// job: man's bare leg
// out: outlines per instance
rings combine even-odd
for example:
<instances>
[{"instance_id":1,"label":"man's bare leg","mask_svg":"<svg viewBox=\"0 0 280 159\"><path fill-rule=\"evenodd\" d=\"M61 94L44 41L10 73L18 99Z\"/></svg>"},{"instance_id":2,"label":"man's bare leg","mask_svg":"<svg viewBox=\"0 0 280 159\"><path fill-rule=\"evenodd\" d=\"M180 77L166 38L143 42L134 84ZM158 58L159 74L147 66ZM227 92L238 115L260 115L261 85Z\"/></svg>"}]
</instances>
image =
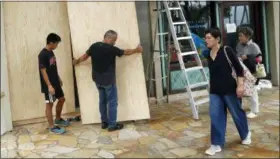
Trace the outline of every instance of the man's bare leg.
<instances>
[{"instance_id":1,"label":"man's bare leg","mask_svg":"<svg viewBox=\"0 0 280 159\"><path fill-rule=\"evenodd\" d=\"M63 98L62 96L58 101L56 107L56 119L59 120L61 119L61 115L63 107L65 100L64 96Z\"/></svg>"},{"instance_id":2,"label":"man's bare leg","mask_svg":"<svg viewBox=\"0 0 280 159\"><path fill-rule=\"evenodd\" d=\"M47 119L49 124L49 128L53 128L54 126L53 117L52 113L53 103L47 103L46 106L46 111L45 109L46 117Z\"/></svg>"}]
</instances>

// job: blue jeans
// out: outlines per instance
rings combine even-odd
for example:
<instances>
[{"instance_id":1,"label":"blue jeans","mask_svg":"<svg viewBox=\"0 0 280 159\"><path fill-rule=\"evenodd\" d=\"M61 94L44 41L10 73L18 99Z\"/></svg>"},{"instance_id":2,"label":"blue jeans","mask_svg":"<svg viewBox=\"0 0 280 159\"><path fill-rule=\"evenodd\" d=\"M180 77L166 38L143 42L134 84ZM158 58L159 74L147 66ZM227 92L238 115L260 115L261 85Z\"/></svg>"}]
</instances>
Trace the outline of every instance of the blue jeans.
<instances>
[{"instance_id":1,"label":"blue jeans","mask_svg":"<svg viewBox=\"0 0 280 159\"><path fill-rule=\"evenodd\" d=\"M227 119L227 107L231 114L234 122L236 126L241 139L242 140L243 140L247 137L248 133L249 132L247 119L245 111L242 108L241 103L241 99L238 98L236 94L229 95L225 95L223 96L214 94L210 94L210 105L209 109L211 121L211 141L212 145L219 145L223 147L225 143L225 138Z\"/></svg>"},{"instance_id":2,"label":"blue jeans","mask_svg":"<svg viewBox=\"0 0 280 159\"><path fill-rule=\"evenodd\" d=\"M116 125L117 114L118 98L117 93L117 89L116 84L108 85L100 85L96 84L97 87L99 92L99 109L101 117L101 121L109 124L109 127L112 127Z\"/></svg>"}]
</instances>

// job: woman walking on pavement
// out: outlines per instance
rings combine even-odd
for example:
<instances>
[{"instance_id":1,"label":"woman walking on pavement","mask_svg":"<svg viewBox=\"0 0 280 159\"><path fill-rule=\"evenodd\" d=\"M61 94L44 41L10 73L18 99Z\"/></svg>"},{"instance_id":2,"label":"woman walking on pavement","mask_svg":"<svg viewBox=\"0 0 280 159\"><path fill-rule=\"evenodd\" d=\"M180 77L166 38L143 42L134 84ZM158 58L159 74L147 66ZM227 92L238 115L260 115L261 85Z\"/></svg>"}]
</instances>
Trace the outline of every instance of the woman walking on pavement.
<instances>
[{"instance_id":1,"label":"woman walking on pavement","mask_svg":"<svg viewBox=\"0 0 280 159\"><path fill-rule=\"evenodd\" d=\"M244 64L245 64L252 74L256 73L256 64L262 62L262 54L260 49L258 45L252 41L253 31L251 28L247 27L242 27L238 29L238 32L239 42L236 48L237 54L237 56L241 58L242 59ZM254 118L256 117L258 112L259 112L259 101L257 85L258 85L259 79L257 79L255 86L253 89L253 93L251 97L250 96L251 106L250 111L247 115L248 118Z\"/></svg>"},{"instance_id":2,"label":"woman walking on pavement","mask_svg":"<svg viewBox=\"0 0 280 159\"><path fill-rule=\"evenodd\" d=\"M209 155L213 155L217 152L220 152L225 143L225 138L227 118L227 108L231 114L243 144L247 145L251 143L251 132L249 131L248 124L245 111L242 108L241 103L241 99L244 92L244 85L243 81L244 77L243 73L243 69L240 63L233 50L229 47L222 46L220 45L221 33L218 28L210 28L205 33L206 46L210 49L210 53L207 55L203 55L208 58L208 63L210 75L210 105L209 109L211 121L211 147L204 152ZM227 60L226 55L227 54L232 63L232 64L236 71L237 77L237 83L232 76L232 70Z\"/></svg>"}]
</instances>

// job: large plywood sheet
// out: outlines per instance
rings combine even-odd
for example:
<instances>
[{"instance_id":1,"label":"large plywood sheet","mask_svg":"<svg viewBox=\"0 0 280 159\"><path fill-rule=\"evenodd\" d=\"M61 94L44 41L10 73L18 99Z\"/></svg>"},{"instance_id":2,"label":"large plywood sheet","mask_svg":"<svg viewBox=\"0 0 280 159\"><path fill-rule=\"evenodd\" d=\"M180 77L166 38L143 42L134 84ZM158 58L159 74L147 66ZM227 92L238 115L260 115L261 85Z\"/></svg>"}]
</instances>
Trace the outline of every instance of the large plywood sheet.
<instances>
[{"instance_id":1,"label":"large plywood sheet","mask_svg":"<svg viewBox=\"0 0 280 159\"><path fill-rule=\"evenodd\" d=\"M134 2L67 2L73 50L74 55L76 58L83 54L89 47L93 43L102 40L104 34L107 30L112 29L118 32L119 37L116 45L121 48L135 48L139 43L139 36L137 20L135 6ZM118 111L118 121L148 119L150 118L145 82L143 65L142 60L142 54L136 54L130 56L118 58L117 61L117 81L119 102ZM98 93L95 84L92 80L91 75L91 62L90 60L76 67L76 73L79 97L83 124L96 123L100 123L100 117L98 105L99 100L98 97Z\"/></svg>"},{"instance_id":2,"label":"large plywood sheet","mask_svg":"<svg viewBox=\"0 0 280 159\"><path fill-rule=\"evenodd\" d=\"M1 25L1 109L1 135L2 135L6 132L11 131L13 127L12 123L11 110L10 106L9 89L8 73L7 64L6 51L5 46L4 29L3 25ZM1 6L1 24L3 24L4 23L3 18L3 2L0 2Z\"/></svg>"},{"instance_id":3,"label":"large plywood sheet","mask_svg":"<svg viewBox=\"0 0 280 159\"><path fill-rule=\"evenodd\" d=\"M38 65L38 61L37 57L42 48L46 46L46 37L50 32L54 32L60 35L62 39L61 43L55 51L57 59L59 73L64 83L63 87L66 99L66 102L64 106L63 113L74 112L74 96L72 64L70 41L70 36L67 13L67 7L65 2L4 2L4 20L7 57L10 89L10 95L12 110L12 117L14 121L36 118L45 116L45 102L43 94L40 91L40 86Z\"/></svg>"}]
</instances>

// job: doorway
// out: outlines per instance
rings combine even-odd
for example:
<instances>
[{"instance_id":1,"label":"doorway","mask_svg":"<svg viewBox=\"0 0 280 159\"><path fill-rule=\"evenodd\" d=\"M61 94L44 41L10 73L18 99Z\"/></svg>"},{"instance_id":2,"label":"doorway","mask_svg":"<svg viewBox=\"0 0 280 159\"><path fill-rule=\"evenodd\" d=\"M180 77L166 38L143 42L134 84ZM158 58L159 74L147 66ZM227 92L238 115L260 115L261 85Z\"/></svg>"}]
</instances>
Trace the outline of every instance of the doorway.
<instances>
[{"instance_id":1,"label":"doorway","mask_svg":"<svg viewBox=\"0 0 280 159\"><path fill-rule=\"evenodd\" d=\"M261 19L259 18L261 14L259 8L259 3L257 2L243 1L245 2L221 2L220 9L221 19L220 19L222 35L222 40L224 45L227 45L233 47L231 48L236 48L236 46L238 42L238 36L236 32L239 26L247 26L253 29L254 33L253 40L255 42L260 46L262 51L262 43L261 38L262 40L261 29Z\"/></svg>"}]
</instances>

